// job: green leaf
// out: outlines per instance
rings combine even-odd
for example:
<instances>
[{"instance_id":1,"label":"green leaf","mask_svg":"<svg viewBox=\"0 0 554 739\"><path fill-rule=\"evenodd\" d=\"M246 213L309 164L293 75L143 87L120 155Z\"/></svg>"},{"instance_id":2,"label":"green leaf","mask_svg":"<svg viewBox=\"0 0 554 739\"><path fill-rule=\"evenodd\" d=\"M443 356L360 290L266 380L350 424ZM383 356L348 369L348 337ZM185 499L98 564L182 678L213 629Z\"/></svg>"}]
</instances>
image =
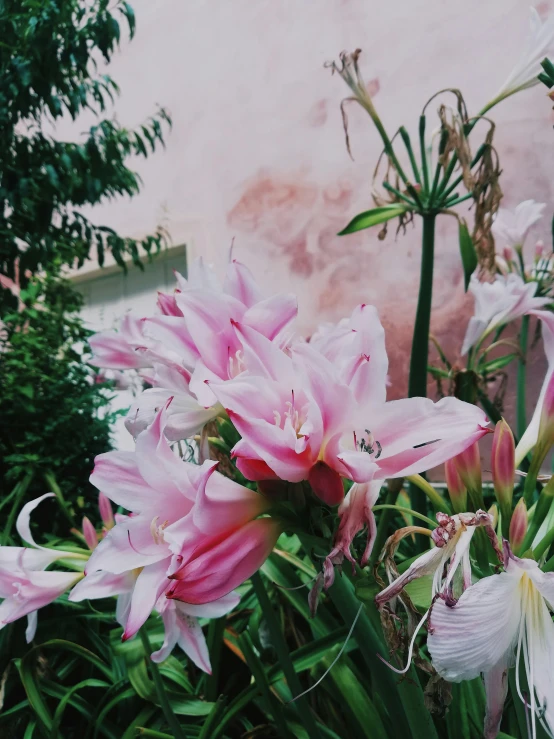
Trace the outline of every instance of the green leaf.
<instances>
[{"instance_id":1,"label":"green leaf","mask_svg":"<svg viewBox=\"0 0 554 739\"><path fill-rule=\"evenodd\" d=\"M465 220L461 219L459 222L459 241L460 251L464 275L464 283L465 291L467 292L471 276L478 265L478 260L474 245Z\"/></svg>"},{"instance_id":2,"label":"green leaf","mask_svg":"<svg viewBox=\"0 0 554 739\"><path fill-rule=\"evenodd\" d=\"M50 739L57 739L59 736L58 730L61 725L63 714L68 703L70 703L74 693L83 688L91 687L104 688L110 688L109 684L103 681L92 679L88 679L80 682L70 688L59 703L54 715L53 723L51 732Z\"/></svg>"},{"instance_id":3,"label":"green leaf","mask_svg":"<svg viewBox=\"0 0 554 739\"><path fill-rule=\"evenodd\" d=\"M403 214L410 210L409 205L395 204L383 206L372 209L359 214L353 218L347 226L337 234L340 236L360 231L385 222Z\"/></svg>"},{"instance_id":4,"label":"green leaf","mask_svg":"<svg viewBox=\"0 0 554 739\"><path fill-rule=\"evenodd\" d=\"M509 364L519 356L515 353L510 353L490 361L486 363L481 366L481 371L484 373L490 374L495 372L503 368Z\"/></svg>"}]
</instances>

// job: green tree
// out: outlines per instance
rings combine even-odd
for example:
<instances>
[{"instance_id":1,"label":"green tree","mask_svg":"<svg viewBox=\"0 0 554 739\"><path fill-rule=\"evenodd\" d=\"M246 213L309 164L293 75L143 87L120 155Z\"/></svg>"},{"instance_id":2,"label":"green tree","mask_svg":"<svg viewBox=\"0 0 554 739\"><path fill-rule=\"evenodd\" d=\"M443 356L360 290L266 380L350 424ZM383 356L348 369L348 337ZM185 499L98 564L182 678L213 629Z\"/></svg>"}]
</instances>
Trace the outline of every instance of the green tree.
<instances>
[{"instance_id":1,"label":"green tree","mask_svg":"<svg viewBox=\"0 0 554 739\"><path fill-rule=\"evenodd\" d=\"M140 177L125 164L131 155L147 156L163 143L164 127L171 122L162 108L135 131L127 130L105 113L119 91L115 81L99 69L101 61L109 62L120 41L122 21L127 27L132 38L135 27L134 13L128 2L101 0L0 0L0 187L0 275L19 280L24 288L27 277L55 260L70 265L82 265L95 245L99 263L103 264L105 250L110 250L118 263L124 267L124 255L129 253L135 263L140 264L140 246L148 252L159 248L165 236L162 229L140 241L122 237L109 227L93 225L78 209L121 195L133 196L139 191ZM69 115L74 120L84 111L92 112L98 119L79 143L59 141L48 133L59 118ZM0 315L14 307L15 299L10 290L0 289Z\"/></svg>"},{"instance_id":2,"label":"green tree","mask_svg":"<svg viewBox=\"0 0 554 739\"><path fill-rule=\"evenodd\" d=\"M113 418L107 409L109 394L104 386L96 384L94 371L86 363L89 350L86 342L90 334L79 315L82 299L69 282L54 273L32 279L21 293L20 310L5 315L0 336L0 386L2 390L0 422L0 489L5 492L0 505L20 509L22 502L54 489L66 503L66 520L62 526L67 531L68 518L79 522L82 514L87 512L97 519L96 492L88 482L95 456L110 449L110 428ZM47 506L37 514L48 516L48 530L52 530L53 510ZM15 491L10 503L6 497L10 490Z\"/></svg>"}]
</instances>

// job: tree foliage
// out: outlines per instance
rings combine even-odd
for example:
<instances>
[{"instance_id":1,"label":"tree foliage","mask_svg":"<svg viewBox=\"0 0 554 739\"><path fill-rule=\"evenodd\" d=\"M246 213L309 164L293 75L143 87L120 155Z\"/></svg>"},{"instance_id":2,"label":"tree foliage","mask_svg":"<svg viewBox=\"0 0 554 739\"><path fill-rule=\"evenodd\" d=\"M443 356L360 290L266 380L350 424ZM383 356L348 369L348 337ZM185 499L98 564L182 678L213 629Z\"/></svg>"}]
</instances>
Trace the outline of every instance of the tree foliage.
<instances>
[{"instance_id":1,"label":"tree foliage","mask_svg":"<svg viewBox=\"0 0 554 739\"><path fill-rule=\"evenodd\" d=\"M87 481L96 455L110 449L110 426L113 418L107 411L109 393L95 382L94 371L85 363L89 354L86 342L90 333L79 316L82 300L69 281L49 274L33 278L20 296L20 310L4 316L4 325L0 337L0 386L2 390L2 411L0 419L0 487L6 494L28 476L32 477L24 499L36 497L52 489L52 479L59 488L71 515L78 512L83 513L92 505L96 513L97 493Z\"/></svg>"},{"instance_id":2,"label":"tree foliage","mask_svg":"<svg viewBox=\"0 0 554 739\"><path fill-rule=\"evenodd\" d=\"M132 38L135 28L134 12L127 2L102 0L0 0L0 193L0 273L12 279L18 277L24 284L29 274L45 267L54 259L69 265L81 265L95 247L100 265L109 249L118 263L124 267L124 255L129 253L135 263L140 264L140 246L148 252L160 246L165 236L162 229L140 241L120 236L113 229L92 224L79 210L120 195L134 196L140 189L140 177L126 164L132 154L145 157L163 143L164 128L171 122L166 111L161 109L135 131L128 130L107 115L107 110L119 91L116 82L102 70L113 56L122 36L122 25L127 27ZM55 124L63 117L76 119L86 111L95 115L95 122L79 141L60 141L55 135ZM0 314L13 307L15 300L11 292L0 290Z\"/></svg>"}]
</instances>

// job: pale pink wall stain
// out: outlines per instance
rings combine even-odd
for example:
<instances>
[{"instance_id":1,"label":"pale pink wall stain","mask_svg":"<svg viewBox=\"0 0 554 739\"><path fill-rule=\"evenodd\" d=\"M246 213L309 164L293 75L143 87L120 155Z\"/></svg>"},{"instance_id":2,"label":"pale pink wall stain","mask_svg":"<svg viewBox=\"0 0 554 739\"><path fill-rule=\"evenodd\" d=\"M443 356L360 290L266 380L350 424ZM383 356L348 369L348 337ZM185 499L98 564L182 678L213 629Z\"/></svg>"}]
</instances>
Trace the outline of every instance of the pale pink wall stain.
<instances>
[{"instance_id":1,"label":"pale pink wall stain","mask_svg":"<svg viewBox=\"0 0 554 739\"><path fill-rule=\"evenodd\" d=\"M339 104L349 93L343 82L322 66L344 49L363 48L361 66L380 115L391 133L404 123L416 144L418 115L427 99L440 88L455 86L464 91L470 112L477 112L503 82L523 43L528 27L528 0L467 0L462 4L437 0L398 0L394 4L367 0L324 0L314 3L285 0L230 0L226 3L134 0L137 19L137 38L123 48L110 70L124 91L115 111L122 124L136 126L159 102L170 109L175 124L165 153L135 163L145 183L144 192L130 203L118 201L95 210L93 217L136 237L151 231L163 220L177 244L190 237L186 223L201 224L194 232L193 248L215 264L223 264L233 237L235 256L247 262L268 291L293 290L300 296L299 331L309 335L320 321L337 320L362 301L376 304L386 328L392 380L391 397L405 394L410 341L418 288L420 223L395 236L394 222L384 242L377 239L378 229L341 238L335 235L354 214L371 206L371 176L381 149L378 137L365 112L352 106L348 110L353 162L346 153ZM529 197L549 204L544 222L532 233L549 243L554 164L554 113L540 86L506 102L493 113L497 126L496 140L503 170L504 205L512 206ZM473 301L464 295L455 220L444 216L438 222L432 329L455 360ZM59 134L78 136L82 122L77 129L69 124ZM542 15L551 11L550 1L537 4ZM431 105L428 130L437 125ZM541 352L535 369L543 372Z\"/></svg>"}]
</instances>

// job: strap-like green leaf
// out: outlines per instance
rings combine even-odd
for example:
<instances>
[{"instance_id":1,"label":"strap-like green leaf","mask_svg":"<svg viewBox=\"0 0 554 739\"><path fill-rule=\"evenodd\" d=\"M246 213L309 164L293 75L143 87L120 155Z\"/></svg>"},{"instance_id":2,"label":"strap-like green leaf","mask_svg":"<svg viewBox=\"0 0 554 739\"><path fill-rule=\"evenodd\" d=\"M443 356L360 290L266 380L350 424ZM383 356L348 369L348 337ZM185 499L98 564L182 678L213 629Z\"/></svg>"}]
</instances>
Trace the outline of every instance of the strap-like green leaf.
<instances>
[{"instance_id":1,"label":"strap-like green leaf","mask_svg":"<svg viewBox=\"0 0 554 739\"><path fill-rule=\"evenodd\" d=\"M361 213L354 217L350 222L343 230L339 232L339 236L357 232L385 222L403 214L410 210L409 205L397 204L378 207Z\"/></svg>"}]
</instances>

